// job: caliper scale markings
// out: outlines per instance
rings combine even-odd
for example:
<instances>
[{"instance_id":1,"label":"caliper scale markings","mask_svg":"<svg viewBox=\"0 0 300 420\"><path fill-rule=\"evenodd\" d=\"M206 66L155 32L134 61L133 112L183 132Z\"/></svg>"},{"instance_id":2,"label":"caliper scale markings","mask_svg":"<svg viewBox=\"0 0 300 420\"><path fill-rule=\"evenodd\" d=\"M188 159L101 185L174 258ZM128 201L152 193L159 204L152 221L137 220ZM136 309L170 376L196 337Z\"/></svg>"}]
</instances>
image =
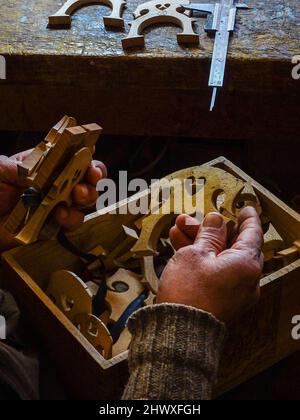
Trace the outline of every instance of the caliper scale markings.
<instances>
[{"instance_id":1,"label":"caliper scale markings","mask_svg":"<svg viewBox=\"0 0 300 420\"><path fill-rule=\"evenodd\" d=\"M210 107L210 111L212 111L215 105L217 89L223 86L229 41L230 33L232 33L234 29L237 9L248 9L249 7L245 4L240 4L242 3L235 4L233 0L221 0L220 3L211 4L191 3L191 4L181 6L186 9L199 12L203 14L207 15L207 23L205 27L206 32L215 34L215 40L208 85L213 88L212 97Z\"/></svg>"}]
</instances>

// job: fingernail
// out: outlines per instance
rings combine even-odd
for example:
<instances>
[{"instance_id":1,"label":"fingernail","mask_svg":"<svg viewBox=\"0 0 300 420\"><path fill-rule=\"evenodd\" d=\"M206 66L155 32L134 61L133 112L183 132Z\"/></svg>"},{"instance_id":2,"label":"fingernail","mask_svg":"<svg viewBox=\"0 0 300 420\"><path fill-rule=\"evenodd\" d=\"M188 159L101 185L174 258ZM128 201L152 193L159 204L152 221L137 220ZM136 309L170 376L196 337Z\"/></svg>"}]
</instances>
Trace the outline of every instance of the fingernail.
<instances>
[{"instance_id":1,"label":"fingernail","mask_svg":"<svg viewBox=\"0 0 300 420\"><path fill-rule=\"evenodd\" d=\"M224 220L221 215L220 215L217 213L208 213L204 219L203 224L204 227L221 228L224 222Z\"/></svg>"}]
</instances>

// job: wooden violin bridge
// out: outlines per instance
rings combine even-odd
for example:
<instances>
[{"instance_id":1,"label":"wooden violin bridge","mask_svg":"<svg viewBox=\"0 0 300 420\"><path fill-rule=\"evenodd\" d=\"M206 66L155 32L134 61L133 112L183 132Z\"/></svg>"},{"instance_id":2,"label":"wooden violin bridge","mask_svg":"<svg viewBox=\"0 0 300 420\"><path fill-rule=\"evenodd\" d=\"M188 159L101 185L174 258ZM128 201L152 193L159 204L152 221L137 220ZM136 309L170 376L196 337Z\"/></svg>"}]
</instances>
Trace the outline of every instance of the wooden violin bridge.
<instances>
[{"instance_id":1,"label":"wooden violin bridge","mask_svg":"<svg viewBox=\"0 0 300 420\"><path fill-rule=\"evenodd\" d=\"M122 14L126 4L126 1L122 0L68 0L57 12L49 17L49 22L48 26L51 28L67 27L71 27L71 16L79 9L85 6L96 4L104 5L109 6L112 10L110 15L103 17L104 24L108 27L124 27L124 21L122 17Z\"/></svg>"},{"instance_id":2,"label":"wooden violin bridge","mask_svg":"<svg viewBox=\"0 0 300 420\"><path fill-rule=\"evenodd\" d=\"M66 317L72 321L79 314L86 313L88 314L92 312L92 295L85 283L75 274L66 270L61 270L56 272L52 275L46 291L47 294L50 298Z\"/></svg>"},{"instance_id":3,"label":"wooden violin bridge","mask_svg":"<svg viewBox=\"0 0 300 420\"><path fill-rule=\"evenodd\" d=\"M177 35L178 43L185 44L195 44L199 43L199 36L194 32L193 25L194 19L190 19L190 12L181 7L183 1L176 0L161 2L155 0L139 4L134 13L134 19L131 23L130 31L126 38L122 38L122 45L124 49L144 46L144 36L142 33L144 29L155 24L166 23L170 23L182 28L182 32Z\"/></svg>"},{"instance_id":4,"label":"wooden violin bridge","mask_svg":"<svg viewBox=\"0 0 300 420\"><path fill-rule=\"evenodd\" d=\"M110 333L108 329L102 320L95 316L89 313L83 313L76 315L73 321L74 324L83 335L104 358L109 359L112 357L112 349L113 341Z\"/></svg>"}]
</instances>

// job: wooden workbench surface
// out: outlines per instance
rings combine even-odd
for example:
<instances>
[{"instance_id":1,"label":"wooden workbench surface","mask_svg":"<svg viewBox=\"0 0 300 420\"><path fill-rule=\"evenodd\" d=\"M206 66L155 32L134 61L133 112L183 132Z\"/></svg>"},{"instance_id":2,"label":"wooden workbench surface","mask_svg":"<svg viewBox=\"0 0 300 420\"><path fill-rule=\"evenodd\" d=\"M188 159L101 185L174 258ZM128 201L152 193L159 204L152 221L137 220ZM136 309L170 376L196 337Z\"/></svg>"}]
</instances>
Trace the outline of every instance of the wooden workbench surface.
<instances>
[{"instance_id":1,"label":"wooden workbench surface","mask_svg":"<svg viewBox=\"0 0 300 420\"><path fill-rule=\"evenodd\" d=\"M0 4L0 53L7 58L7 81L0 81L1 104L0 109L0 129L45 129L53 124L62 114L69 113L89 121L95 119L103 124L106 132L114 134L139 134L205 136L212 137L244 137L249 138L269 132L271 127L258 128L257 118L264 112L277 120L283 114L280 110L283 96L289 116L300 89L300 82L291 78L291 57L300 53L300 0L248 0L248 4L252 9L239 11L235 33L230 47L225 88L218 97L217 108L213 116L207 112L210 94L207 84L213 41L205 33L203 27L204 19L199 20L200 47L184 47L177 44L176 35L181 29L169 25L146 31L146 45L144 49L124 52L120 40L126 35L132 12L141 1L129 0L124 16L126 23L125 30L105 30L102 17L110 13L109 7L96 5L83 8L74 15L71 29L57 30L47 29L48 16L56 12L64 0L12 0ZM283 130L276 130L277 135L284 135L293 122L285 120ZM205 115L201 130L193 120L200 115ZM223 121L222 131L211 122L217 117ZM241 109L244 114L240 122ZM232 127L233 118L237 123Z\"/></svg>"}]
</instances>

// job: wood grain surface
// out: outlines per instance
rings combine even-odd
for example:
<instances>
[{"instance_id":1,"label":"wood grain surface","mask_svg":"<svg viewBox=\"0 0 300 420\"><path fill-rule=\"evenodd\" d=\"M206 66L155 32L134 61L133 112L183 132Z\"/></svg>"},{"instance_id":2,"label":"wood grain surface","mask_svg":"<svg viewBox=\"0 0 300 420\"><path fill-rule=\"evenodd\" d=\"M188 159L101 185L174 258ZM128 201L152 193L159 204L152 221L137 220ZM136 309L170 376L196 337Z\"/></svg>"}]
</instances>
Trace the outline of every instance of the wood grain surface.
<instances>
[{"instance_id":1,"label":"wood grain surface","mask_svg":"<svg viewBox=\"0 0 300 420\"><path fill-rule=\"evenodd\" d=\"M127 8L124 14L127 23L124 31L106 30L101 17L106 16L110 9L105 6L93 5L82 8L73 17L71 30L47 30L48 16L57 11L63 3L63 0L12 0L8 2L1 2L0 11L1 28L0 35L0 54L27 55L46 55L96 57L117 57L127 60L131 57L148 58L156 57L181 58L208 58L212 50L212 42L206 35L202 24L200 29L201 37L201 48L189 48L178 46L176 39L176 33L181 30L172 26L163 29L159 27L151 31L146 37L147 47L142 52L124 53L121 46L121 39L128 31L128 24L137 5L144 2L135 0L127 0ZM300 6L298 0L248 0L247 3L252 9L239 11L237 18L237 26L230 53L231 59L271 59L290 60L291 56L299 52L299 32Z\"/></svg>"},{"instance_id":2,"label":"wood grain surface","mask_svg":"<svg viewBox=\"0 0 300 420\"><path fill-rule=\"evenodd\" d=\"M296 133L297 118L291 115L300 92L300 82L291 78L291 57L300 53L300 4L298 0L247 0L251 9L238 12L236 29L230 45L225 86L217 100L217 108L212 117L208 112L210 92L207 86L213 42L204 32L203 17L195 27L195 31L200 33L200 45L188 47L178 45L176 35L181 29L174 26L165 25L146 30L145 48L126 52L122 50L121 40L128 32L132 13L141 1L128 0L124 16L126 23L124 30L105 29L102 17L108 14L109 7L94 5L81 8L73 17L71 29L47 29L48 16L56 12L64 0L12 0L0 3L0 53L7 59L7 81L0 80L0 129L45 130L64 114L69 113L84 121L93 119L103 124L106 134L125 134L178 135L234 138L238 137L279 136ZM193 121L200 116L204 117L200 128ZM274 118L277 125L280 118L279 128L274 128ZM213 124L216 118L220 121L220 125ZM282 111L283 99L285 106Z\"/></svg>"}]
</instances>

